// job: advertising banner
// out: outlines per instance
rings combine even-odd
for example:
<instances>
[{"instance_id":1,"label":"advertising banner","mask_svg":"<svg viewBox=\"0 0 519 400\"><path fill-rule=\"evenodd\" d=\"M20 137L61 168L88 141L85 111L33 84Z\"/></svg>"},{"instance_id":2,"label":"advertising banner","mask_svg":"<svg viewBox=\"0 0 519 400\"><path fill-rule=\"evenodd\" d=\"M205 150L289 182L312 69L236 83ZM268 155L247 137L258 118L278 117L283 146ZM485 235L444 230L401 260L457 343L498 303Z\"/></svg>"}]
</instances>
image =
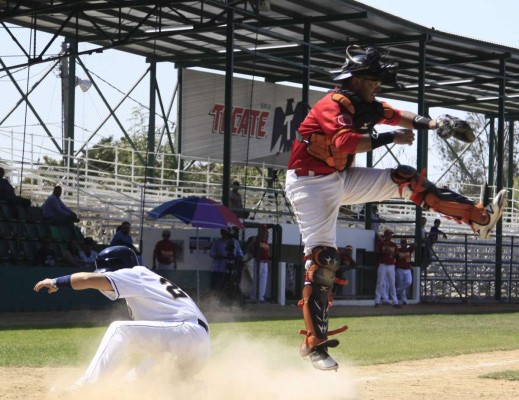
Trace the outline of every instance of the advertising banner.
<instances>
[{"instance_id":1,"label":"advertising banner","mask_svg":"<svg viewBox=\"0 0 519 400\"><path fill-rule=\"evenodd\" d=\"M239 78L234 78L233 84L232 137L231 160L236 163L261 162L274 166L285 167L292 143L296 138L297 129L304 115L304 107L301 101L302 89L294 87ZM183 155L200 158L223 159L224 110L225 98L225 76L198 71L185 69L182 74L183 78L182 91L182 133L182 146L181 151ZM310 91L310 104L317 102L324 94L319 91Z\"/></svg>"}]
</instances>

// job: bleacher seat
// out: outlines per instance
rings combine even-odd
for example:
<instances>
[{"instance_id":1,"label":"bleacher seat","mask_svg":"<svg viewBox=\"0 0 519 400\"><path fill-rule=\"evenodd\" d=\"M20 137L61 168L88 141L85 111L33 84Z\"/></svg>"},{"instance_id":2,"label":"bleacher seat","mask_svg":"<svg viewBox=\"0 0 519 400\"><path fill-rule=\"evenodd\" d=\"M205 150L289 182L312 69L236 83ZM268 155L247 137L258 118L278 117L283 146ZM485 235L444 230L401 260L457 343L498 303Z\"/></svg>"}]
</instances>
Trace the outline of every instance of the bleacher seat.
<instances>
[{"instance_id":1,"label":"bleacher seat","mask_svg":"<svg viewBox=\"0 0 519 400\"><path fill-rule=\"evenodd\" d=\"M51 247L54 252L56 258L56 262L59 266L63 264L63 254L66 248L65 244L61 243L53 242Z\"/></svg>"},{"instance_id":2,"label":"bleacher seat","mask_svg":"<svg viewBox=\"0 0 519 400\"><path fill-rule=\"evenodd\" d=\"M25 222L27 219L27 212L25 207L18 205L16 206L17 220L21 222Z\"/></svg>"},{"instance_id":3,"label":"bleacher seat","mask_svg":"<svg viewBox=\"0 0 519 400\"><path fill-rule=\"evenodd\" d=\"M0 240L0 262L1 264L5 264L9 263L10 259L10 253L9 246L7 240L1 239Z\"/></svg>"},{"instance_id":4,"label":"bleacher seat","mask_svg":"<svg viewBox=\"0 0 519 400\"><path fill-rule=\"evenodd\" d=\"M74 238L81 244L84 240L84 236L81 230L78 226L71 224Z\"/></svg>"},{"instance_id":5,"label":"bleacher seat","mask_svg":"<svg viewBox=\"0 0 519 400\"><path fill-rule=\"evenodd\" d=\"M50 233L53 241L56 242L67 242L71 239L73 238L69 229L66 225L49 225Z\"/></svg>"},{"instance_id":6,"label":"bleacher seat","mask_svg":"<svg viewBox=\"0 0 519 400\"><path fill-rule=\"evenodd\" d=\"M42 239L42 238L50 236L50 230L49 225L48 225L44 223L37 223L36 226L38 233L39 238Z\"/></svg>"},{"instance_id":7,"label":"bleacher seat","mask_svg":"<svg viewBox=\"0 0 519 400\"><path fill-rule=\"evenodd\" d=\"M1 219L5 221L16 221L17 219L15 215L13 213L10 205L3 203L1 205L0 203L0 207L1 215L2 213Z\"/></svg>"},{"instance_id":8,"label":"bleacher seat","mask_svg":"<svg viewBox=\"0 0 519 400\"><path fill-rule=\"evenodd\" d=\"M17 264L23 260L23 250L20 249L19 244L16 240L8 240L7 242L8 246L9 254L10 261L15 263Z\"/></svg>"},{"instance_id":9,"label":"bleacher seat","mask_svg":"<svg viewBox=\"0 0 519 400\"><path fill-rule=\"evenodd\" d=\"M26 220L29 222L39 223L43 221L43 219L42 212L40 207L39 207L32 206L27 208L26 216Z\"/></svg>"},{"instance_id":10,"label":"bleacher seat","mask_svg":"<svg viewBox=\"0 0 519 400\"><path fill-rule=\"evenodd\" d=\"M12 224L13 230L15 234L15 239L20 240L26 240L27 238L27 233L23 222L13 222Z\"/></svg>"},{"instance_id":11,"label":"bleacher seat","mask_svg":"<svg viewBox=\"0 0 519 400\"><path fill-rule=\"evenodd\" d=\"M23 241L23 259L24 263L28 265L32 265L34 261L35 256L38 249L38 243L34 241L29 241L25 240L27 241Z\"/></svg>"},{"instance_id":12,"label":"bleacher seat","mask_svg":"<svg viewBox=\"0 0 519 400\"><path fill-rule=\"evenodd\" d=\"M7 221L0 221L0 238L3 239L14 239L15 235L15 233L11 223Z\"/></svg>"},{"instance_id":13,"label":"bleacher seat","mask_svg":"<svg viewBox=\"0 0 519 400\"><path fill-rule=\"evenodd\" d=\"M23 224L22 224L25 230L26 239L30 241L38 241L40 238L36 224L30 223L25 223Z\"/></svg>"}]
</instances>

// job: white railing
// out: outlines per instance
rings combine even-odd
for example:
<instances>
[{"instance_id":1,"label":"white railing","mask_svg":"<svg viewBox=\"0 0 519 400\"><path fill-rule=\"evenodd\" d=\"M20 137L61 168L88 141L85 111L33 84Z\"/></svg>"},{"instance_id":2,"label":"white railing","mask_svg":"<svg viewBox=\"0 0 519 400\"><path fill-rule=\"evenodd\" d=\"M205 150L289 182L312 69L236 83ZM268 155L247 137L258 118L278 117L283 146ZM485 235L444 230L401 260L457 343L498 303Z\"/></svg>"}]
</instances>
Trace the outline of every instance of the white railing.
<instances>
[{"instance_id":1,"label":"white railing","mask_svg":"<svg viewBox=\"0 0 519 400\"><path fill-rule=\"evenodd\" d=\"M4 140L0 153L7 176L16 187L22 186L22 196L30 198L35 205L41 205L52 191L53 186L59 184L65 188L62 199L82 217L81 225L84 233L103 241L112 235L115 227L126 219L136 226L135 232L140 231L141 221L145 225L153 225L157 223L142 217L147 211L166 201L191 195L204 196L219 201L222 196L222 166L219 160L208 159L202 160L180 155L154 154L156 164L153 178L144 179L144 167L134 163L141 157L145 159L147 154L129 149L115 148L115 162L108 162L94 159L92 149L86 146L83 155L69 160L65 159L61 166L49 166L38 161L43 152L49 152L48 148L37 147L31 142L23 155L12 138L8 141ZM283 172L274 183L269 180L269 164L250 164L247 169L233 169L231 180L238 180L242 185L241 192L245 207L256 220L272 223L295 222L285 199L283 189ZM414 204L399 201L383 203L379 207L380 216L385 220L397 222L381 222L381 226L388 225L396 229L398 233L413 234L416 211ZM512 188L512 196L504 215L503 222L504 233L516 232L519 225L518 206L518 193ZM351 215L340 214L339 225L363 227L365 222L355 217L363 205L350 206ZM478 201L479 186L454 184L452 189L468 195L473 200ZM442 231L466 233L467 229L450 220L442 219ZM438 217L437 213L424 212L431 226L434 219ZM63 161L62 156L51 152L55 160ZM76 148L83 144L75 142ZM123 158L132 162L125 164Z\"/></svg>"}]
</instances>

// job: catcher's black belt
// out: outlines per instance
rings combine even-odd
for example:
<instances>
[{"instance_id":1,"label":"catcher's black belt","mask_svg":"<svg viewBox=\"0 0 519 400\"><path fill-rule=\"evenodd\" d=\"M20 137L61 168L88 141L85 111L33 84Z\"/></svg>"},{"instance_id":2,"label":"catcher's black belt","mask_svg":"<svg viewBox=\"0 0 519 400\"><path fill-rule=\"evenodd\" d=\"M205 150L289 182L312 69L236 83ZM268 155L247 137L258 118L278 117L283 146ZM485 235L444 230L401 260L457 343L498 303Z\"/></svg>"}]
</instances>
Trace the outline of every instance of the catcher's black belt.
<instances>
[{"instance_id":1,"label":"catcher's black belt","mask_svg":"<svg viewBox=\"0 0 519 400\"><path fill-rule=\"evenodd\" d=\"M209 329L206 323L200 319L198 319L197 322L199 325L203 327L206 331L207 332L209 332Z\"/></svg>"}]
</instances>

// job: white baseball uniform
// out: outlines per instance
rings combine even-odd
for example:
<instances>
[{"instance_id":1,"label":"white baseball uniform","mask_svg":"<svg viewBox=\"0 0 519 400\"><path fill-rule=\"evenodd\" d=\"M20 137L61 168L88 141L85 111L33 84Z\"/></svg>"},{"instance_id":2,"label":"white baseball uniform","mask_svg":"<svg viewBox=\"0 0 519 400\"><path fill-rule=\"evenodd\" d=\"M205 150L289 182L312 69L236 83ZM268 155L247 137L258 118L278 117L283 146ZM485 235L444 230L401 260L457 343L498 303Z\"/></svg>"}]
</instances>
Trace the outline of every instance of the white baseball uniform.
<instances>
[{"instance_id":1,"label":"white baseball uniform","mask_svg":"<svg viewBox=\"0 0 519 400\"><path fill-rule=\"evenodd\" d=\"M341 172L335 172L325 175L298 177L293 170L287 171L286 182L286 194L290 201L299 224L303 242L305 246L305 254L310 254L312 248L319 246L336 247L336 232L337 216L341 205L361 204L401 197L398 186L391 180L390 169L361 168L353 167ZM406 199L413 193L406 187L402 194Z\"/></svg>"},{"instance_id":2,"label":"white baseball uniform","mask_svg":"<svg viewBox=\"0 0 519 400\"><path fill-rule=\"evenodd\" d=\"M129 349L137 349L145 353L149 358L140 367L140 374L153 365L153 360L162 355L169 354L175 357L180 373L189 376L199 371L210 357L210 342L207 320L192 299L177 286L143 266L137 266L104 273L111 283L114 291L100 291L111 300L125 298L128 305L131 321L116 321L111 324L105 334L98 349L85 374L76 384L80 385L96 382L114 371Z\"/></svg>"}]
</instances>

